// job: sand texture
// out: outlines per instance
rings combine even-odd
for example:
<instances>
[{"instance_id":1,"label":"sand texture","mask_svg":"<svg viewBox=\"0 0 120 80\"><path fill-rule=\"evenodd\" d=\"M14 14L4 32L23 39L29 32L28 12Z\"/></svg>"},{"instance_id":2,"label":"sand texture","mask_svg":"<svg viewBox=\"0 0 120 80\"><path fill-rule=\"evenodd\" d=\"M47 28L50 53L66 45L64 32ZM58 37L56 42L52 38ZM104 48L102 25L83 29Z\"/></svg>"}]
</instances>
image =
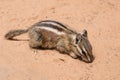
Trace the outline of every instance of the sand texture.
<instances>
[{"instance_id":1,"label":"sand texture","mask_svg":"<svg viewBox=\"0 0 120 80\"><path fill-rule=\"evenodd\" d=\"M0 80L120 80L120 25L120 0L0 0L0 55ZM54 50L37 50L37 52L36 52L32 49L30 49L28 43L27 39L28 39L27 34L21 35L15 38L20 39L22 40L20 41L13 41L7 40L3 37L9 30L18 29L26 29L35 23L42 20L46 20L47 19L56 20L64 23L68 25L73 29L81 33L83 29L87 29L89 39L93 47L93 53L95 57L95 59L93 63L88 64L83 62L79 60L73 59L67 55L60 54L60 53Z\"/></svg>"}]
</instances>

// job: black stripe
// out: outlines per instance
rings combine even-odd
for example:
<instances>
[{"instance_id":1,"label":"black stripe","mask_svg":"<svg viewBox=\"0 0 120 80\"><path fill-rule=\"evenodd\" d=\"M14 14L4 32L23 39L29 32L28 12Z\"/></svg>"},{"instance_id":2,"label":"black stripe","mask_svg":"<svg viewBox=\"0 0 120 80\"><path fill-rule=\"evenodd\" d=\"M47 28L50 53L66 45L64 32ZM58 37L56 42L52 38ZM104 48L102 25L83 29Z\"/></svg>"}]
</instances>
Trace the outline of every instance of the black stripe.
<instances>
[{"instance_id":1,"label":"black stripe","mask_svg":"<svg viewBox=\"0 0 120 80\"><path fill-rule=\"evenodd\" d=\"M52 22L57 24L67 29L67 27L61 23L57 21L51 20L43 20L45 21L41 21L40 23L45 22Z\"/></svg>"},{"instance_id":2,"label":"black stripe","mask_svg":"<svg viewBox=\"0 0 120 80\"><path fill-rule=\"evenodd\" d=\"M42 26L49 27L55 29L57 29L59 31L63 31L65 30L55 25L51 24L44 23L40 23L35 26Z\"/></svg>"},{"instance_id":3,"label":"black stripe","mask_svg":"<svg viewBox=\"0 0 120 80\"><path fill-rule=\"evenodd\" d=\"M52 22L57 24L70 31L74 33L76 32L72 30L67 27L63 24L57 21L51 20L43 20L45 21L41 21L40 23L45 22Z\"/></svg>"},{"instance_id":4,"label":"black stripe","mask_svg":"<svg viewBox=\"0 0 120 80\"><path fill-rule=\"evenodd\" d=\"M51 28L57 29L58 31L65 31L66 32L67 31L68 33L76 33L75 31L72 30L71 29L67 28L67 26L65 26L65 25L57 21L54 21L54 20L44 20L44 21L41 21L33 25L33 26L45 26L45 27L51 27ZM52 23L58 24L57 25L53 25ZM50 23L47 23L47 22L51 22L51 24ZM59 26L61 26L60 28ZM61 27L63 27L62 29ZM45 22L46 22L46 23ZM58 25L58 26L57 26ZM64 29L63 29L64 28Z\"/></svg>"}]
</instances>

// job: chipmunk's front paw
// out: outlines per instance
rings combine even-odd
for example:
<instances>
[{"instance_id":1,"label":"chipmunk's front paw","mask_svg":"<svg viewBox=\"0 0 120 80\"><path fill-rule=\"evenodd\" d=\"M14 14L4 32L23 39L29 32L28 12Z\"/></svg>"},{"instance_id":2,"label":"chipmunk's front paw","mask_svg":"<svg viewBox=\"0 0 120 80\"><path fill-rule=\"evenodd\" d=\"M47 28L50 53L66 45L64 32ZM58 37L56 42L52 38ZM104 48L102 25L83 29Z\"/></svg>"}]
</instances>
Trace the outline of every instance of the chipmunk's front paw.
<instances>
[{"instance_id":1,"label":"chipmunk's front paw","mask_svg":"<svg viewBox=\"0 0 120 80\"><path fill-rule=\"evenodd\" d=\"M78 58L77 55L76 55L73 53L68 54L73 58L76 59Z\"/></svg>"}]
</instances>

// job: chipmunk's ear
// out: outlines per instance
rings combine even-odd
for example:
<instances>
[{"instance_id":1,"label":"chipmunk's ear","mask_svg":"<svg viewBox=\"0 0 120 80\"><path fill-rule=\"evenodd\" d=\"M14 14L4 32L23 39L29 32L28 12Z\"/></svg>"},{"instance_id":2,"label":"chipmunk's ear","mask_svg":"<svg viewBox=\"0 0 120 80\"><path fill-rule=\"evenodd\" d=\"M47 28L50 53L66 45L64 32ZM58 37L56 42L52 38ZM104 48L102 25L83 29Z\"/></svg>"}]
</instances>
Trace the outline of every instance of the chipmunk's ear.
<instances>
[{"instance_id":1,"label":"chipmunk's ear","mask_svg":"<svg viewBox=\"0 0 120 80\"><path fill-rule=\"evenodd\" d=\"M82 32L82 36L87 37L88 37L87 29L86 31L85 28Z\"/></svg>"}]
</instances>

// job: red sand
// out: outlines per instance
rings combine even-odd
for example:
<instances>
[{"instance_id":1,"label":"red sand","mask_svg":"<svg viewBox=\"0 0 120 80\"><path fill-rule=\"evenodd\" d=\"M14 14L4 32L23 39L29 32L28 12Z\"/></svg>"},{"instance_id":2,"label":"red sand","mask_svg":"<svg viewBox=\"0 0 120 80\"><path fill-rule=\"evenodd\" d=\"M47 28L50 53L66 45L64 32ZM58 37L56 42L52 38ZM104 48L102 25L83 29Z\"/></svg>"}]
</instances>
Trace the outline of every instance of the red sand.
<instances>
[{"instance_id":1,"label":"red sand","mask_svg":"<svg viewBox=\"0 0 120 80\"><path fill-rule=\"evenodd\" d=\"M0 27L1 25L0 34L0 80L120 80L120 25L120 0L0 0ZM38 50L36 54L35 55L34 50L31 50L28 45L28 41L12 41L6 40L5 41L4 36L9 30L14 29L25 29L29 27L33 24L37 22L46 19L50 19L59 21L64 23L70 26L74 29L80 32L84 29L88 29L88 36L91 43L93 47L93 53L95 57L95 59L93 63L89 64L83 62L72 58L66 55L60 54L59 52L52 50ZM15 38L22 39L27 39L27 35L22 35Z\"/></svg>"}]
</instances>

